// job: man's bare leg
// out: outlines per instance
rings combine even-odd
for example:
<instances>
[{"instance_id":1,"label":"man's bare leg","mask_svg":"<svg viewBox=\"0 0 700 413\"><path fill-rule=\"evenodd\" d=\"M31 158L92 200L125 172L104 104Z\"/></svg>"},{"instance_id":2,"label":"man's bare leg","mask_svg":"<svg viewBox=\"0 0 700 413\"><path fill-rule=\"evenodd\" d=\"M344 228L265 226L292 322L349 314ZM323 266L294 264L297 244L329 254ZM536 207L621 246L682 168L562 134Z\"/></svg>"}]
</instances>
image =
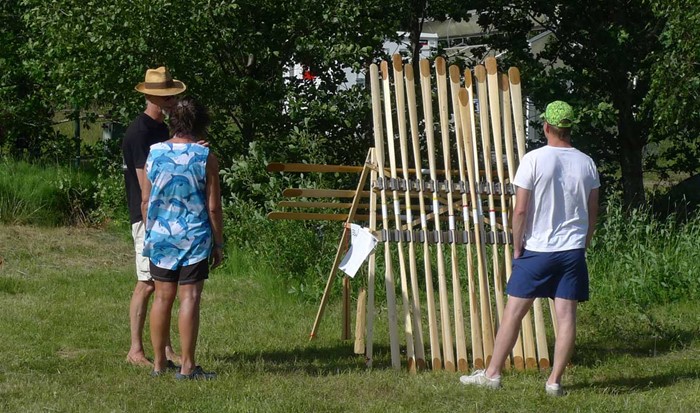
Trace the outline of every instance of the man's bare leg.
<instances>
[{"instance_id":1,"label":"man's bare leg","mask_svg":"<svg viewBox=\"0 0 700 413\"><path fill-rule=\"evenodd\" d=\"M578 301L558 298L555 298L554 303L557 319L557 336L555 344L553 365L551 373L546 384L560 384L562 375L572 356L574 348L576 332L576 321L577 305Z\"/></svg>"},{"instance_id":2,"label":"man's bare leg","mask_svg":"<svg viewBox=\"0 0 700 413\"><path fill-rule=\"evenodd\" d=\"M500 376L502 370L506 359L512 350L517 338L520 328L522 319L530 308L534 300L533 298L522 298L509 296L506 305L502 322L498 329L495 341L493 355L489 365L486 370L485 375L489 378Z\"/></svg>"},{"instance_id":3,"label":"man's bare leg","mask_svg":"<svg viewBox=\"0 0 700 413\"><path fill-rule=\"evenodd\" d=\"M155 289L153 281L137 281L132 297L129 310L131 337L131 346L126 358L127 362L135 365L152 366L152 363L146 358L143 346L142 337L149 300Z\"/></svg>"}]
</instances>

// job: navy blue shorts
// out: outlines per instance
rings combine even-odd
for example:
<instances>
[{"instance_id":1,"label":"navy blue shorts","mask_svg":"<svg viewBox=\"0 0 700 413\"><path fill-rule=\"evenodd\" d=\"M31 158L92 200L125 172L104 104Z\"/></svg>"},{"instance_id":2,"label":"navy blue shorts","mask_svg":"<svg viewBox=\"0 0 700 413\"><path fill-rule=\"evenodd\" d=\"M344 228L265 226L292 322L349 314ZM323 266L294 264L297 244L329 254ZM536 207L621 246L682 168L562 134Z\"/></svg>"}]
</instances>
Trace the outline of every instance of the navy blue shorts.
<instances>
[{"instance_id":1,"label":"navy blue shorts","mask_svg":"<svg viewBox=\"0 0 700 413\"><path fill-rule=\"evenodd\" d=\"M512 274L507 285L506 291L508 295L521 298L558 298L581 301L587 301L589 297L589 279L585 256L585 248L565 251L553 252L536 252L525 250L522 256L517 259L513 260Z\"/></svg>"}]
</instances>

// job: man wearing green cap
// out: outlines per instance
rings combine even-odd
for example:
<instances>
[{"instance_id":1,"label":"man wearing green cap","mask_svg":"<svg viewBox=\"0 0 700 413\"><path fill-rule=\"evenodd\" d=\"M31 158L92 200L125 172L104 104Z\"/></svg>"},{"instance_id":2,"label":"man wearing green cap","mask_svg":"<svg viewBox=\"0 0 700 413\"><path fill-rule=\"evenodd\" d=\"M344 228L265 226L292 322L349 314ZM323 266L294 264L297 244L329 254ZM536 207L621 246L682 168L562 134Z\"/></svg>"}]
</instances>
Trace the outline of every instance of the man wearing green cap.
<instances>
[{"instance_id":1,"label":"man wearing green cap","mask_svg":"<svg viewBox=\"0 0 700 413\"><path fill-rule=\"evenodd\" d=\"M552 297L557 317L557 329L553 367L545 387L546 393L555 396L562 396L561 378L573 352L576 332L576 310L578 301L588 301L589 293L588 272L585 259L585 249L590 244L597 217L600 181L593 159L571 146L571 131L574 121L574 108L562 101L554 101L547 105L543 118L547 145L526 154L521 161L514 182L517 189L513 221L513 271L506 290L509 296L502 321L497 334L492 358L486 370L479 370L468 376L461 376L460 381L465 384L493 388L500 388L500 375L506 359L516 341L522 320L536 298Z\"/></svg>"}]
</instances>

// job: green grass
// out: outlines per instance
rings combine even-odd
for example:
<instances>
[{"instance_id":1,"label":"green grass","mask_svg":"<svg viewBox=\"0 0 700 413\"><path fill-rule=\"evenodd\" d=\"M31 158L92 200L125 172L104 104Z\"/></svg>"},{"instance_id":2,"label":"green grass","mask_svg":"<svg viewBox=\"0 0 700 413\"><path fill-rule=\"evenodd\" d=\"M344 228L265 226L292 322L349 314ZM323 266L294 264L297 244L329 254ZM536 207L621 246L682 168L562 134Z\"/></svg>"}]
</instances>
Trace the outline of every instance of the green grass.
<instances>
[{"instance_id":1,"label":"green grass","mask_svg":"<svg viewBox=\"0 0 700 413\"><path fill-rule=\"evenodd\" d=\"M617 298L626 306L646 307L652 304L671 302L685 297L696 299L700 298L700 270L697 264L700 260L700 249L698 249L698 239L700 235L700 215L680 224L674 215L663 218L655 218L649 209L641 209L624 212L620 206L608 205L603 219L593 240L589 262L589 267L592 274L592 293L612 298Z\"/></svg>"},{"instance_id":2,"label":"green grass","mask_svg":"<svg viewBox=\"0 0 700 413\"><path fill-rule=\"evenodd\" d=\"M69 209L66 197L58 187L59 176L66 169L55 167L39 167L23 162L15 162L0 159L0 222L16 224L32 223L42 225L58 225L64 222Z\"/></svg>"},{"instance_id":3,"label":"green grass","mask_svg":"<svg viewBox=\"0 0 700 413\"><path fill-rule=\"evenodd\" d=\"M97 142L101 139L103 134L102 127L103 122L99 121L87 124L83 121L81 121L80 132L81 141L85 144L93 144ZM73 121L66 118L66 114L62 112L62 113L56 115L54 119L54 130L68 137L73 138L75 134L75 125Z\"/></svg>"},{"instance_id":4,"label":"green grass","mask_svg":"<svg viewBox=\"0 0 700 413\"><path fill-rule=\"evenodd\" d=\"M58 226L67 224L90 225L107 225L114 221L121 222L127 220L123 179L120 168L115 167L98 170L94 168L75 168L50 164L34 164L0 157L0 223L16 225Z\"/></svg>"},{"instance_id":5,"label":"green grass","mask_svg":"<svg viewBox=\"0 0 700 413\"><path fill-rule=\"evenodd\" d=\"M700 402L700 313L696 302L680 300L647 308L642 314L655 320L656 329L640 328L639 311L617 317L616 336L601 328L597 311L607 305L594 296L591 302L582 306L577 353L563 380L570 394L558 400L545 397L543 388L546 372L506 373L500 392L461 387L457 373L424 372L414 376L390 370L385 308L380 308L375 333L375 369L366 370L362 357L352 354L352 343L340 341L340 300L334 295L324 317L317 340L309 343L308 336L319 303L306 303L286 293L277 278L278 271L230 250L227 266L214 272L204 288L197 362L220 373L216 381L181 383L170 377L150 378L147 369L133 367L123 362L129 343L127 308L134 282L130 240L127 233L59 227L0 226L0 361L0 411L7 412L161 412L184 411L213 412L343 412L566 411L624 411L643 412L695 410Z\"/></svg>"}]
</instances>

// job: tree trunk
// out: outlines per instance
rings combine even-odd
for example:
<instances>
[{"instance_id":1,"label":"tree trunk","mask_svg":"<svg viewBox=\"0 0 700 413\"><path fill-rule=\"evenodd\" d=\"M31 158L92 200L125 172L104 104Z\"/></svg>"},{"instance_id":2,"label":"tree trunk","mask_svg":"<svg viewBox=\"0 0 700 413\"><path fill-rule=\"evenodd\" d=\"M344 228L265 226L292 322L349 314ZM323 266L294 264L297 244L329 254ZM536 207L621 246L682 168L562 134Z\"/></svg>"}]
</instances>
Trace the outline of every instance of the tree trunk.
<instances>
[{"instance_id":1,"label":"tree trunk","mask_svg":"<svg viewBox=\"0 0 700 413\"><path fill-rule=\"evenodd\" d=\"M420 41L424 19L425 9L427 5L426 0L414 0L412 4L410 20L410 33L409 37L411 45L411 51L412 63L415 76L418 77L420 73L419 69L420 53L421 48Z\"/></svg>"},{"instance_id":2,"label":"tree trunk","mask_svg":"<svg viewBox=\"0 0 700 413\"><path fill-rule=\"evenodd\" d=\"M620 117L618 121L618 130L620 135L621 147L619 158L621 169L623 192L623 198L624 206L628 208L635 208L641 206L645 203L645 196L643 176L643 166L642 153L646 140L646 136L642 136L641 129L633 117L632 109L629 106L620 110Z\"/></svg>"},{"instance_id":3,"label":"tree trunk","mask_svg":"<svg viewBox=\"0 0 700 413\"><path fill-rule=\"evenodd\" d=\"M248 145L255 140L255 136L256 130L253 121L249 120L245 120L242 125L240 130L242 139L244 145L244 149L248 147Z\"/></svg>"}]
</instances>

